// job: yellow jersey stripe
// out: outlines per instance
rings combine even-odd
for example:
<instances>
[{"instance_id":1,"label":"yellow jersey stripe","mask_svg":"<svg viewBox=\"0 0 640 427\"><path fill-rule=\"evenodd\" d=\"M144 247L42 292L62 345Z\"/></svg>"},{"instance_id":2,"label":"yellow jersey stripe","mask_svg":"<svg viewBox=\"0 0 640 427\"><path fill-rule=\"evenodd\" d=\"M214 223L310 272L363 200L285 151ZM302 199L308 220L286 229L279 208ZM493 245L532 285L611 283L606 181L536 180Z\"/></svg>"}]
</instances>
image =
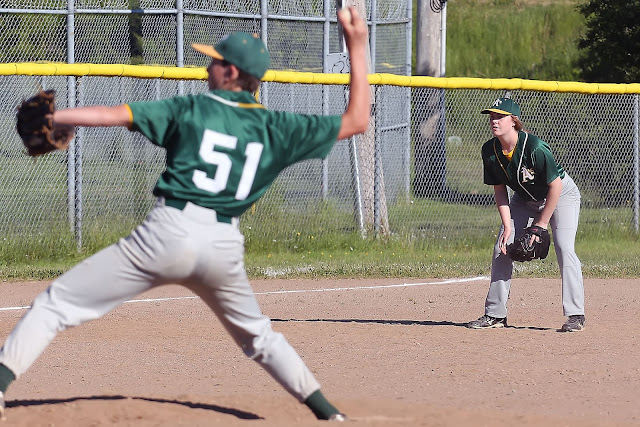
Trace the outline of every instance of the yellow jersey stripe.
<instances>
[{"instance_id":1,"label":"yellow jersey stripe","mask_svg":"<svg viewBox=\"0 0 640 427\"><path fill-rule=\"evenodd\" d=\"M262 104L256 103L255 104L251 103L240 103L232 101L227 100L211 93L205 93L205 96L207 96L219 102L233 107L242 108L265 108Z\"/></svg>"}]
</instances>

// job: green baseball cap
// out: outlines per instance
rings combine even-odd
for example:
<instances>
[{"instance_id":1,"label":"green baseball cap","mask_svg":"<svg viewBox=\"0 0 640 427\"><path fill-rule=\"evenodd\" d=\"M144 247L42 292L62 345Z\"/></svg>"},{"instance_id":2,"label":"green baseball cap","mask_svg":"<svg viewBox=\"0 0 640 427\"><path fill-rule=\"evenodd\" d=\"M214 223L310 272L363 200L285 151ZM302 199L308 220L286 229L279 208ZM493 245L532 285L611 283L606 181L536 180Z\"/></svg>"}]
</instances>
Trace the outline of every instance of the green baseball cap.
<instances>
[{"instance_id":1,"label":"green baseball cap","mask_svg":"<svg viewBox=\"0 0 640 427\"><path fill-rule=\"evenodd\" d=\"M520 106L516 102L509 98L498 98L490 107L482 110L480 114L488 114L492 112L508 115L520 116L521 114Z\"/></svg>"},{"instance_id":2,"label":"green baseball cap","mask_svg":"<svg viewBox=\"0 0 640 427\"><path fill-rule=\"evenodd\" d=\"M244 32L234 32L225 37L214 46L193 43L192 47L197 51L213 58L226 61L234 65L245 72L260 79L263 77L269 66L270 62L270 55L266 47L257 34L251 34Z\"/></svg>"}]
</instances>

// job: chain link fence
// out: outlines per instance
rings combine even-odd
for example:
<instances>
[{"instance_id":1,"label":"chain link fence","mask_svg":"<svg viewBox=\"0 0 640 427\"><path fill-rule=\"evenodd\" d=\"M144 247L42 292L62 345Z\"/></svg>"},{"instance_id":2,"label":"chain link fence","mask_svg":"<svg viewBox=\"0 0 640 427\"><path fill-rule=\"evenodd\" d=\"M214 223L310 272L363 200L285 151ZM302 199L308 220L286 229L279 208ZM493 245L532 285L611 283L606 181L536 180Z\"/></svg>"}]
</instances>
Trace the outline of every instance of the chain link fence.
<instances>
[{"instance_id":1,"label":"chain link fence","mask_svg":"<svg viewBox=\"0 0 640 427\"><path fill-rule=\"evenodd\" d=\"M506 93L500 82L475 80L472 85L456 79L426 79L416 83L375 83L371 126L365 135L337 143L327 159L308 161L286 169L263 198L241 218L241 227L246 236L285 241L298 234L355 233L365 236L387 234L403 239L437 245L446 242L466 242L495 233L499 224L491 187L483 185L480 146L491 136L487 117L478 112ZM155 202L150 191L163 168L164 152L137 134L114 128L80 128L69 153L58 152L33 160L26 156L15 131L15 105L41 87L58 91L59 108L72 105L117 104L206 91L205 81L188 77L172 79L128 77L124 74L63 74L26 65L19 71L3 71L0 63L0 131L5 137L0 140L3 167L0 171L0 229L4 245L45 245L54 250L67 242L89 245L94 240L122 237L141 221ZM73 48L65 45L69 39L67 1L17 1L0 3L0 23L4 39L3 62L48 61L118 64L206 65L204 60L183 47L193 42L212 43L228 31L239 30L261 32L273 55L272 70L326 71L326 53L338 49L334 7L321 2L187 1L75 1ZM581 232L638 232L638 88L625 94L567 92L544 89L514 90L509 94L521 104L526 128L548 142L561 163L582 191ZM273 72L260 87L260 101L271 109L313 114L342 114L347 99L346 79L330 84L306 84L299 75L283 79ZM371 58L377 72L407 74L408 5L402 1L367 1L368 12L375 5L377 18L390 20L369 22L371 34L377 35ZM41 36L46 28L54 29L45 41ZM180 2L184 13L180 19L175 5ZM27 7L40 9L38 13L23 13ZM68 51L74 52L73 61L68 61Z\"/></svg>"},{"instance_id":2,"label":"chain link fence","mask_svg":"<svg viewBox=\"0 0 640 427\"><path fill-rule=\"evenodd\" d=\"M250 236L283 241L298 233L317 236L328 233L390 234L402 239L422 240L427 244L472 241L495 233L498 220L491 187L483 184L480 146L491 137L487 116L478 113L506 91L479 89L449 89L381 84L373 86L374 106L369 132L352 140L338 141L327 159L306 161L285 170L264 197L241 218L241 228ZM164 152L136 133L114 128L80 128L70 153L58 152L34 160L27 158L14 129L13 111L6 110L0 128L5 136L0 145L5 167L0 172L0 202L5 207L0 213L0 226L6 242L77 238L94 239L98 236L127 234L147 213L154 201L150 191L163 168ZM509 94L521 104L526 128L548 142L560 162L582 191L581 229L597 233L638 231L639 164L638 143L638 94L590 94L519 90ZM206 90L205 81L86 76L77 78L76 95L77 105L112 104L153 99L180 92L197 93ZM339 114L345 109L346 85L288 83L273 79L262 83L262 93L268 93L268 108L313 114ZM58 90L64 103L67 76L4 76L4 105L15 105L25 89L39 85Z\"/></svg>"},{"instance_id":3,"label":"chain link fence","mask_svg":"<svg viewBox=\"0 0 640 427\"><path fill-rule=\"evenodd\" d=\"M169 66L206 66L206 59L190 48L192 43L212 44L233 31L243 31L258 34L264 40L272 55L271 69L322 72L327 70L329 53L340 51L336 17L335 1L299 0L23 0L0 0L0 38L3 48L0 54L0 63L17 62L48 61L75 63L134 64L151 64ZM370 31L371 45L372 71L399 74L410 74L411 58L411 0L366 0L365 7Z\"/></svg>"}]
</instances>

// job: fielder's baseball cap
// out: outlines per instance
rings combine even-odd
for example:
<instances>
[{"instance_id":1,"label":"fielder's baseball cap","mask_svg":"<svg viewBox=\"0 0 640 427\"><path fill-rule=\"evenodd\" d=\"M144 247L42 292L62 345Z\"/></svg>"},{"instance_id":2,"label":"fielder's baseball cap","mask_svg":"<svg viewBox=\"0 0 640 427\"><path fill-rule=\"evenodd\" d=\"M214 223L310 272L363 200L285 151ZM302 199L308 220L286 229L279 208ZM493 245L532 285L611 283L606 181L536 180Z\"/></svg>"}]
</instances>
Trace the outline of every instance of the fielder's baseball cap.
<instances>
[{"instance_id":1,"label":"fielder's baseball cap","mask_svg":"<svg viewBox=\"0 0 640 427\"><path fill-rule=\"evenodd\" d=\"M235 32L226 36L214 46L192 43L192 47L197 51L213 58L226 61L234 65L245 72L260 79L263 77L269 66L270 62L270 55L266 47L260 38L255 34L251 34L244 32Z\"/></svg>"},{"instance_id":2,"label":"fielder's baseball cap","mask_svg":"<svg viewBox=\"0 0 640 427\"><path fill-rule=\"evenodd\" d=\"M480 114L488 114L492 112L508 115L520 116L521 114L520 106L516 102L509 98L499 98L488 108L482 110Z\"/></svg>"}]
</instances>

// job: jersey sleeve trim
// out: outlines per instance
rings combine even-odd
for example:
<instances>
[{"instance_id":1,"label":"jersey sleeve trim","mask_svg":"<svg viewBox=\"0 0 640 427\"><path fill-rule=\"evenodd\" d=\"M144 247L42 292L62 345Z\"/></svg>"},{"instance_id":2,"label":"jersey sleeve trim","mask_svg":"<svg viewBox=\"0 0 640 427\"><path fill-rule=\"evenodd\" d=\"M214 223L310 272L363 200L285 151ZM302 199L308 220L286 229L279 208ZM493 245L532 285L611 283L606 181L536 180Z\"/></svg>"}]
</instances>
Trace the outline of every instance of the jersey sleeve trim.
<instances>
[{"instance_id":1,"label":"jersey sleeve trim","mask_svg":"<svg viewBox=\"0 0 640 427\"><path fill-rule=\"evenodd\" d=\"M129 116L127 127L130 131L132 129L133 121L133 114L131 108L128 104L124 104Z\"/></svg>"}]
</instances>

